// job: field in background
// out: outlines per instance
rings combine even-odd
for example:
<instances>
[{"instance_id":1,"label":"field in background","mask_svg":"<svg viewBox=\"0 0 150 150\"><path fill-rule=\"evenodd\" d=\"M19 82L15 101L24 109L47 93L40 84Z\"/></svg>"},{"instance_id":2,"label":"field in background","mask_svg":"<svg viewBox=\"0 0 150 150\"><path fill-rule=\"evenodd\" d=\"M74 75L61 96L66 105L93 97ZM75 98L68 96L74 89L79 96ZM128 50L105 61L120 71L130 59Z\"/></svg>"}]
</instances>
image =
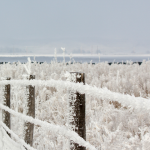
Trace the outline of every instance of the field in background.
<instances>
[{"instance_id":1,"label":"field in background","mask_svg":"<svg viewBox=\"0 0 150 150\"><path fill-rule=\"evenodd\" d=\"M116 102L103 101L102 99L97 99L90 96L86 96L86 122L87 140L99 150L109 150L113 149L117 150L122 149L126 150L137 149L135 150L141 149L146 150L150 144L150 115L148 111L138 111L132 108L122 106L120 103ZM50 79L67 81L66 75L65 77L66 72L85 72L85 82L89 85L101 88L107 88L111 91L124 94L134 95L137 97L141 97L146 98L149 102L150 92L150 61L144 61L140 67L138 64L113 64L110 66L106 63L102 62L94 65L85 63L80 64L76 63L65 65L65 63L58 63L52 60L51 64L46 63L40 64L35 62L30 64L31 66L31 74L36 76L36 80L48 80ZM67 126L68 108L68 98L67 91L61 88L58 90L54 88L36 86L36 118L54 124ZM51 149L60 150L66 150L68 145L68 140L60 135L55 135L45 129L35 125L34 143L34 147L39 150L46 150ZM27 72L23 64L19 63L15 64L8 64L10 63L0 65L0 77L11 77L11 79L24 79ZM23 86L12 86L11 104L11 108L18 112L25 113L25 102L26 104L25 89ZM15 117L12 117L12 130L23 139L24 134L24 130L23 128L24 122Z\"/></svg>"},{"instance_id":2,"label":"field in background","mask_svg":"<svg viewBox=\"0 0 150 150\"><path fill-rule=\"evenodd\" d=\"M137 62L142 62L144 60L148 61L150 57L150 55L112 55L92 54L73 54L67 55L66 53L63 57L62 53L61 55L57 54L53 54L55 55L0 55L0 63L3 62L11 62L9 63L18 62L25 63L27 62L27 58L30 57L32 61L43 62L51 63L51 61L55 60L56 56L58 62L63 62L64 56L66 61L67 62L69 61L74 62L78 62L82 63L89 62L87 63L93 62L91 63L108 62L130 62L128 61Z\"/></svg>"}]
</instances>

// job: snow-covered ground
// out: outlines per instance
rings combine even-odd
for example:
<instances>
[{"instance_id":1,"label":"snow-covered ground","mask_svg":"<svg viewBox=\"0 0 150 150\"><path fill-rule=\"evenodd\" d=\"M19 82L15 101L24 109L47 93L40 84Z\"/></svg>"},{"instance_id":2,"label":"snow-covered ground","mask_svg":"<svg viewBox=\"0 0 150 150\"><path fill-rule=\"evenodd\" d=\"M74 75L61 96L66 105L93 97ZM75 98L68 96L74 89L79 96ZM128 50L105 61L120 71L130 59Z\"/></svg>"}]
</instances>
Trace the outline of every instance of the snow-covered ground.
<instances>
[{"instance_id":1,"label":"snow-covered ground","mask_svg":"<svg viewBox=\"0 0 150 150\"><path fill-rule=\"evenodd\" d=\"M0 149L3 150L25 150L25 149L21 144L16 142L9 137L5 130L1 127L0 130Z\"/></svg>"},{"instance_id":2,"label":"snow-covered ground","mask_svg":"<svg viewBox=\"0 0 150 150\"><path fill-rule=\"evenodd\" d=\"M106 63L102 62L94 65L86 63L81 64L77 63L67 65L53 61L51 64L45 63L41 64L28 62L25 67L22 63L14 64L6 64L0 65L0 77L11 77L12 80L24 80L25 76L29 73L36 76L36 80L42 80L46 82L46 80L62 80L61 86L51 86L47 83L42 85L36 84L35 88L36 92L35 94L36 98L36 118L54 125L64 126L68 126L67 122L68 114L68 94L67 89L63 83L65 80L67 83L66 72L76 71L85 73L85 81L90 90L92 91L86 94L86 140L98 150L109 150L113 149L118 150L122 149L127 150L148 150L150 143L150 107L149 103L150 91L150 61L144 61L140 67L137 63L132 65L131 63L125 65L119 64L113 64L110 66ZM33 147L38 150L48 150L52 149L57 150L68 150L68 138L60 134L55 134L47 128L40 127L39 125L35 125L34 139L34 143ZM11 108L17 112L25 114L26 112L26 94L25 84L23 85L16 84L11 86ZM19 138L24 139L24 121L21 119L12 115L12 122L11 128L13 132L19 136ZM0 91L2 96L2 88ZM97 89L97 93L93 92ZM86 86L85 91L86 93L87 88ZM115 95L111 95L112 92Z\"/></svg>"}]
</instances>

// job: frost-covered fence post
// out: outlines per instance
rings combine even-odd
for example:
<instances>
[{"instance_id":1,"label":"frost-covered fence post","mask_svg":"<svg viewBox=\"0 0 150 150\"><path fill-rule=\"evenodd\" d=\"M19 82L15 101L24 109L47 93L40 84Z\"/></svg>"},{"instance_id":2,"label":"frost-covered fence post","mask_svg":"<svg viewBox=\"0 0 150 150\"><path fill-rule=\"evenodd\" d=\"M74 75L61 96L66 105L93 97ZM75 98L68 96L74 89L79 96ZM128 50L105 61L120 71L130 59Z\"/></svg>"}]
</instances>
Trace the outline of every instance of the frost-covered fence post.
<instances>
[{"instance_id":1,"label":"frost-covered fence post","mask_svg":"<svg viewBox=\"0 0 150 150\"><path fill-rule=\"evenodd\" d=\"M6 85L5 84L4 91L4 102L3 100L4 105L10 108L10 84ZM10 130L11 121L10 118L10 113L6 111L3 110L3 121ZM10 80L12 78L7 77L9 78L6 78L6 80ZM8 135L10 136L9 132Z\"/></svg>"},{"instance_id":2,"label":"frost-covered fence post","mask_svg":"<svg viewBox=\"0 0 150 150\"><path fill-rule=\"evenodd\" d=\"M79 92L75 91L68 91L70 92L69 95L69 125L70 129L75 131L75 132L79 134L79 136L86 140L86 128L85 111L86 107L85 100L85 94L80 94ZM85 75L84 73L74 72L70 72L71 74L71 81L74 82L83 82L84 85L85 83ZM81 146L80 146L72 141L70 143L70 149L73 150L86 150L86 148Z\"/></svg>"},{"instance_id":3,"label":"frost-covered fence post","mask_svg":"<svg viewBox=\"0 0 150 150\"><path fill-rule=\"evenodd\" d=\"M28 92L27 107L27 115L29 116L33 116L31 117L35 118L35 87L34 87L31 85L27 86L26 88ZM26 143L31 145L32 147L33 141L34 125L35 124L32 124L28 122L26 122L25 125L25 141ZM31 80L35 79L35 75L30 75L29 78L29 80Z\"/></svg>"}]
</instances>

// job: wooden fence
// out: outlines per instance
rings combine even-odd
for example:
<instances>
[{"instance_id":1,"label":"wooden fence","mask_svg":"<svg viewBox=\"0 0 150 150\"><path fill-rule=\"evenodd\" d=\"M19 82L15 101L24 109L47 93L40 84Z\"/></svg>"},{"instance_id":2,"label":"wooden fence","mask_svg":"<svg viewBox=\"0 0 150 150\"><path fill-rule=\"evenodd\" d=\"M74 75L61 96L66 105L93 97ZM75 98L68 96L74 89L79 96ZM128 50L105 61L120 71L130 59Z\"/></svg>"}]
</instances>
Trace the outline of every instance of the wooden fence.
<instances>
[{"instance_id":1,"label":"wooden fence","mask_svg":"<svg viewBox=\"0 0 150 150\"><path fill-rule=\"evenodd\" d=\"M74 94L70 95L69 107L70 105L69 114L69 118L71 118L69 121L70 126L74 127L70 129L74 130L77 134L78 132L79 136L86 140L86 128L85 111L86 107L85 94L81 94L76 91L71 93L73 93ZM26 115L31 116L34 118L35 118L35 87L34 87L31 85L30 85L26 87L27 91L29 91L27 101L28 110ZM31 146L33 145L33 144L34 124L33 124L26 122L25 125L25 142ZM8 106L10 109L10 103L11 97L10 99L11 90L11 86L9 85L5 85L4 92L4 105ZM70 74L75 76L75 78L74 82L83 82L85 85L85 74L83 73L75 72L71 72ZM3 121L10 130L11 128L11 120L9 112L3 111ZM70 150L86 150L86 148L81 146L80 146L72 141L70 141ZM32 80L36 78L35 77L34 75L30 75L28 80ZM10 78L7 78L7 80L10 80Z\"/></svg>"}]
</instances>

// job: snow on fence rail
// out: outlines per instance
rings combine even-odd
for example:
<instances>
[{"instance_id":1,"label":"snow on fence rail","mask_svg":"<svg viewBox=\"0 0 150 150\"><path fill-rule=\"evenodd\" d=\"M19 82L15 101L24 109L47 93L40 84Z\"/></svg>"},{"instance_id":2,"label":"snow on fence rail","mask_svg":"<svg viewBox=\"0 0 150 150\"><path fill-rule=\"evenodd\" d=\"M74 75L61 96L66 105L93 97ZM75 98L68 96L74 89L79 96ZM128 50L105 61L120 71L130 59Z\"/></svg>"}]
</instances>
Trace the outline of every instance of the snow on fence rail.
<instances>
[{"instance_id":1,"label":"snow on fence rail","mask_svg":"<svg viewBox=\"0 0 150 150\"><path fill-rule=\"evenodd\" d=\"M54 87L57 89L63 89L61 88L68 89L78 91L82 94L84 93L87 95L91 96L91 97L100 99L110 101L116 101L120 103L123 107L130 107L134 109L136 109L140 111L150 111L150 99L146 99L141 97L137 97L123 94L114 92L111 91L106 88L100 88L91 86L87 84L83 85L83 83L75 83L68 81L56 80L50 79L52 80L34 80L30 81L26 80L13 80L9 81L5 80L6 81L1 81L1 85L5 85L9 84L14 85L22 85L43 86Z\"/></svg>"},{"instance_id":2,"label":"snow on fence rail","mask_svg":"<svg viewBox=\"0 0 150 150\"><path fill-rule=\"evenodd\" d=\"M17 147L17 150L19 149L20 150L25 150L25 148L23 148L25 147L28 148L28 150L37 150L35 149L28 144L23 140L18 137L18 135L17 135L11 130L1 121L0 120L0 124L3 128L1 128L1 131L5 133L3 133L5 137L6 135L7 137L7 138L5 142L9 145L10 144L11 150L16 150L16 148L15 144L16 144L14 141L10 140L7 134L8 133L18 141L17 145L18 149ZM20 143L21 146L18 146ZM5 131L3 130L4 127ZM8 143L9 142L10 142L12 143ZM13 143L13 148L12 146ZM1 146L0 148L2 148ZM22 146L25 146L23 147Z\"/></svg>"},{"instance_id":3,"label":"snow on fence rail","mask_svg":"<svg viewBox=\"0 0 150 150\"><path fill-rule=\"evenodd\" d=\"M68 129L64 126L54 125L38 119L34 119L33 117L24 115L24 114L16 112L13 110L9 108L8 107L1 104L0 103L0 108L19 118L25 121L29 122L33 124L38 125L45 128L46 129L47 129L52 132L56 134L60 134L67 138L72 140L80 145L90 149L91 150L95 150L97 149L93 146L88 142L87 142L82 138L75 132Z\"/></svg>"}]
</instances>

